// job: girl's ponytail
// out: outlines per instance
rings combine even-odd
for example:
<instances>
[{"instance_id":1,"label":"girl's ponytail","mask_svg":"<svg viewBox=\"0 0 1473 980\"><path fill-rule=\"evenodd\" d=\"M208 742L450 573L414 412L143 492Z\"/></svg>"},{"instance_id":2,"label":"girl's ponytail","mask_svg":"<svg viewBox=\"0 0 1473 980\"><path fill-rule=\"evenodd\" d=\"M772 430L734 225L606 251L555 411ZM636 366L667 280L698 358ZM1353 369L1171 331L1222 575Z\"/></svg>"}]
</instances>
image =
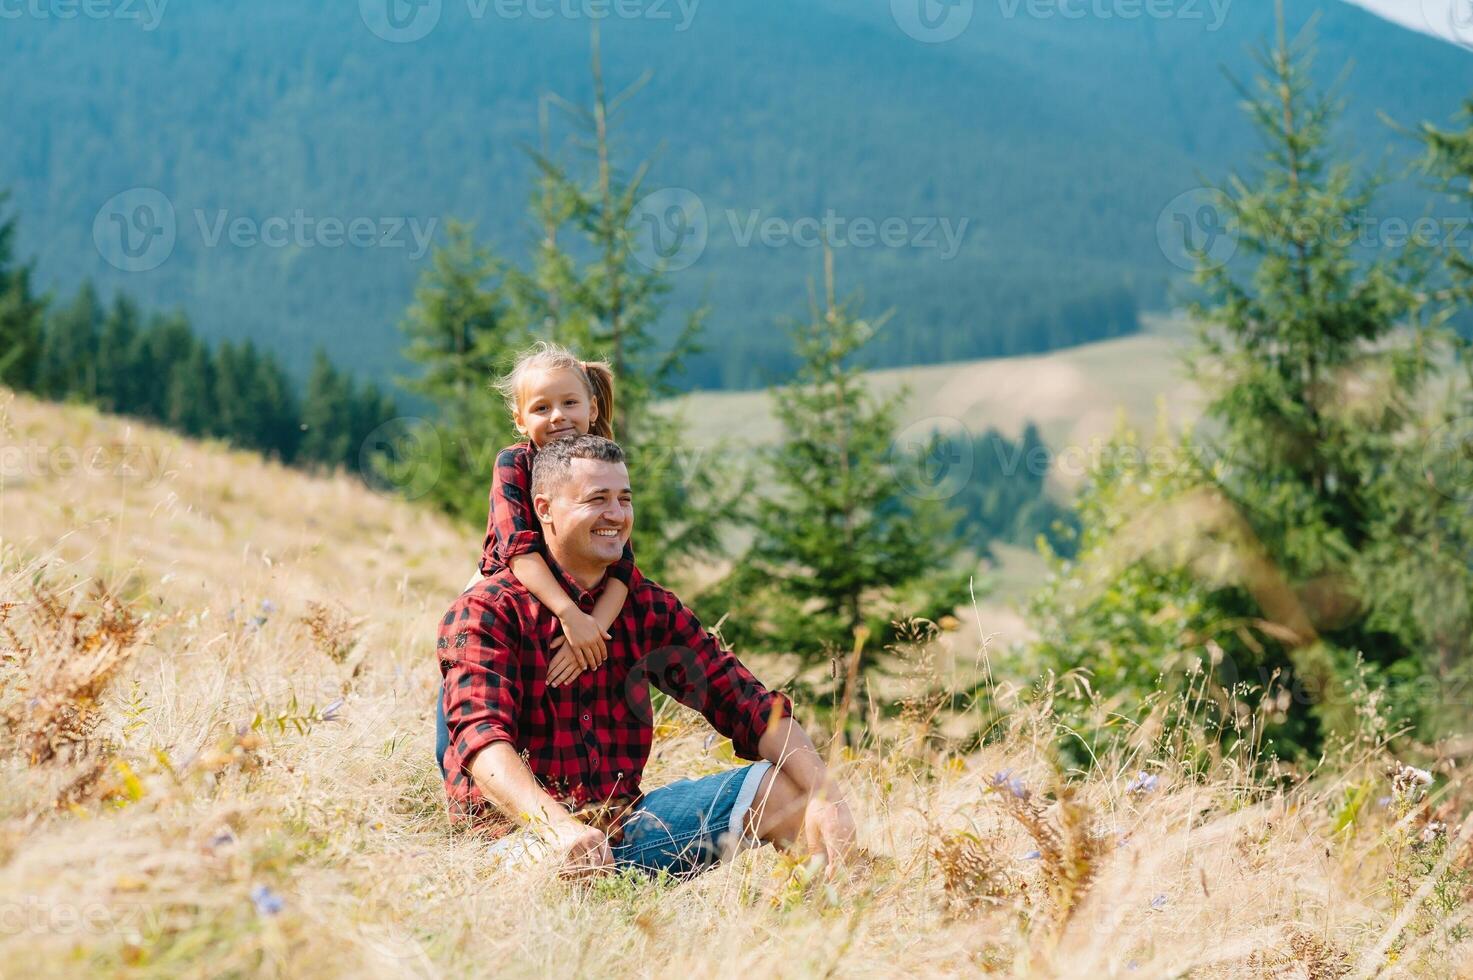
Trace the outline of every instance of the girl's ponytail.
<instances>
[{"instance_id":1,"label":"girl's ponytail","mask_svg":"<svg viewBox=\"0 0 1473 980\"><path fill-rule=\"evenodd\" d=\"M610 365L601 361L582 362L581 366L587 379L592 398L597 407L597 416L589 426L589 433L611 440L614 439L613 427L615 407L613 374Z\"/></svg>"}]
</instances>

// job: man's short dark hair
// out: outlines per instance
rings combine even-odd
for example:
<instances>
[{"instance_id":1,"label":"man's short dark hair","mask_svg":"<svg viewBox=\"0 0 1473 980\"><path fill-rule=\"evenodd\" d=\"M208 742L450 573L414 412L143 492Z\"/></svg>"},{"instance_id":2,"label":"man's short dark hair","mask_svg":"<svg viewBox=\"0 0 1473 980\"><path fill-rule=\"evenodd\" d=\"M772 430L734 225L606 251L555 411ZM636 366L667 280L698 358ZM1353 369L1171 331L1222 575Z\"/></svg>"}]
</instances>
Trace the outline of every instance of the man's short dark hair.
<instances>
[{"instance_id":1,"label":"man's short dark hair","mask_svg":"<svg viewBox=\"0 0 1473 980\"><path fill-rule=\"evenodd\" d=\"M540 449L535 456L532 468L531 487L533 495L553 496L566 482L571 470L572 461L576 459L587 459L601 462L625 463L625 456L620 446L611 440L598 436L585 434L570 438L553 441Z\"/></svg>"}]
</instances>

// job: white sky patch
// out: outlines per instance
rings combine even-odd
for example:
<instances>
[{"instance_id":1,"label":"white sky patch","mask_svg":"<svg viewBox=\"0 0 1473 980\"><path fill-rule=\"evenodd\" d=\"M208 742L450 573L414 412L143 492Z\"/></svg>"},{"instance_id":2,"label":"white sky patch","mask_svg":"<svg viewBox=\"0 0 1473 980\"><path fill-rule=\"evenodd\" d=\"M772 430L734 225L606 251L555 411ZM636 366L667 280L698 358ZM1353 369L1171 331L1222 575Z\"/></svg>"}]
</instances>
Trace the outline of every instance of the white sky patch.
<instances>
[{"instance_id":1,"label":"white sky patch","mask_svg":"<svg viewBox=\"0 0 1473 980\"><path fill-rule=\"evenodd\" d=\"M1439 37L1473 50L1473 0L1347 0L1388 20L1413 30Z\"/></svg>"}]
</instances>

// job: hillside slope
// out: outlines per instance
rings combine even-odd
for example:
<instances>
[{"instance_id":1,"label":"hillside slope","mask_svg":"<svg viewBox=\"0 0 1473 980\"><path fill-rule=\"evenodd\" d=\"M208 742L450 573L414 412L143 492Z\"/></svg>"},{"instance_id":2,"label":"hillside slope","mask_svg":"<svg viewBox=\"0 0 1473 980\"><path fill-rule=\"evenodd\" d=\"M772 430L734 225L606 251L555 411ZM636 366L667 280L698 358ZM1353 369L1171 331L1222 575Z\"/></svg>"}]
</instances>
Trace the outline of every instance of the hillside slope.
<instances>
[{"instance_id":1,"label":"hillside slope","mask_svg":"<svg viewBox=\"0 0 1473 980\"><path fill-rule=\"evenodd\" d=\"M1163 408L1173 426L1192 420L1200 409L1200 393L1183 378L1184 322L1178 318L1149 317L1147 331L1139 335L1085 345L1043 355L964 361L940 365L874 370L867 375L875 392L885 395L908 391L898 417L902 430L911 426L980 435L991 427L1014 439L1029 421L1037 425L1053 457L1051 478L1063 495L1083 476L1082 462L1122 420L1148 432ZM699 392L672 400L671 409L682 413L694 444L707 448L725 442L741 449L773 444L781 438L781 422L773 413L773 396L766 392Z\"/></svg>"},{"instance_id":2,"label":"hillside slope","mask_svg":"<svg viewBox=\"0 0 1473 980\"><path fill-rule=\"evenodd\" d=\"M821 888L792 860L761 849L689 885L616 878L584 887L558 881L549 869L500 866L479 837L449 829L431 749L435 622L462 583L470 543L435 517L339 478L318 479L81 409L41 404L0 391L0 717L0 896L0 951L7 975L155 977L605 976L611 966L656 977L943 975L1112 976L1279 976L1313 961L1329 975L1350 961L1379 965L1403 928L1384 886L1406 853L1417 829L1370 805L1337 823L1349 785L1373 797L1384 780L1378 759L1351 776L1257 788L1233 761L1204 772L1204 760L1114 756L1076 784L1067 821L1008 801L1044 800L1057 786L1048 717L1021 711L979 751L871 717L862 742L835 755L865 845L851 876ZM661 709L647 786L731 766L730 748L689 711ZM1396 948L1398 970L1448 977L1469 949L1418 932ZM950 682L921 654L895 680L922 692ZM972 733L996 723L990 711L962 704L951 721ZM1071 849L1067 865L1048 849L1063 838ZM128 601L94 593L98 578ZM309 626L312 601L332 607Z\"/></svg>"}]
</instances>

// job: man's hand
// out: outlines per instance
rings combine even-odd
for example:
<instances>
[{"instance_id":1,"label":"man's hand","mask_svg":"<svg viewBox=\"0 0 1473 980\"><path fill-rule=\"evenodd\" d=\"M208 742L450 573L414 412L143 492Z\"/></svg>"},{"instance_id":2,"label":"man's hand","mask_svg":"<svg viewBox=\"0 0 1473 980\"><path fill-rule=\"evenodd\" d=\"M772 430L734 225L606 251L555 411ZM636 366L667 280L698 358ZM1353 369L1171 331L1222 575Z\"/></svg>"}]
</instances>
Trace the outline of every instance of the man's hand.
<instances>
[{"instance_id":1,"label":"man's hand","mask_svg":"<svg viewBox=\"0 0 1473 980\"><path fill-rule=\"evenodd\" d=\"M599 830L579 822L570 816L565 820L560 820L551 831L552 843L561 858L560 875L565 878L582 878L596 875L613 868L614 861L606 834Z\"/></svg>"},{"instance_id":2,"label":"man's hand","mask_svg":"<svg viewBox=\"0 0 1473 980\"><path fill-rule=\"evenodd\" d=\"M573 651L567 646L565 637L557 636L549 648L554 652L548 666L547 681L551 687L559 687L572 681L584 672L584 668L579 662Z\"/></svg>"},{"instance_id":3,"label":"man's hand","mask_svg":"<svg viewBox=\"0 0 1473 980\"><path fill-rule=\"evenodd\" d=\"M836 794L828 799L821 793L811 798L805 809L803 824L805 838L810 854L823 855L826 867L826 874L831 875L846 863L853 851L857 831L853 816L846 802Z\"/></svg>"},{"instance_id":4,"label":"man's hand","mask_svg":"<svg viewBox=\"0 0 1473 980\"><path fill-rule=\"evenodd\" d=\"M575 677L579 671L595 669L608 658L606 642L611 637L591 615L575 608L566 611L565 615L559 618L565 650L571 654L580 670L572 672ZM560 681L555 680L550 668L548 680L553 686L559 686ZM560 645L556 640L551 648L557 651Z\"/></svg>"}]
</instances>

